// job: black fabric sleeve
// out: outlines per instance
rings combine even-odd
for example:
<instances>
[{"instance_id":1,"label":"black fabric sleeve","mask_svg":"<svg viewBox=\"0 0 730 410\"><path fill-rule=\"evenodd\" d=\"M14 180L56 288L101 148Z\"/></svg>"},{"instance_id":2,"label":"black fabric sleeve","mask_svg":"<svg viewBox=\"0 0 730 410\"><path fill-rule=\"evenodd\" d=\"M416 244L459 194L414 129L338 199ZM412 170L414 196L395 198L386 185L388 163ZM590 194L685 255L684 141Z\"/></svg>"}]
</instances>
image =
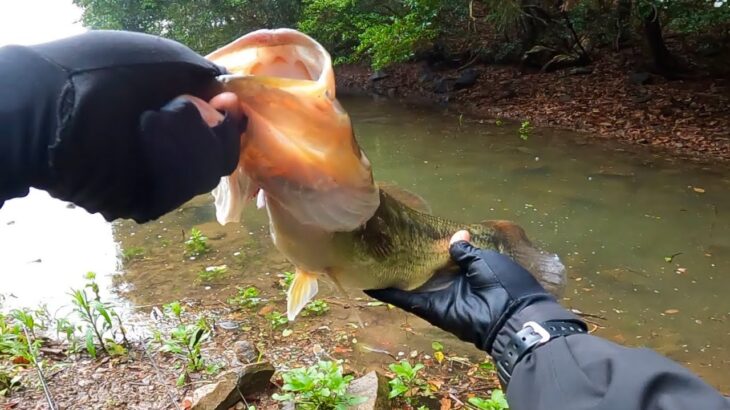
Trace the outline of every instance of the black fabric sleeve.
<instances>
[{"instance_id":1,"label":"black fabric sleeve","mask_svg":"<svg viewBox=\"0 0 730 410\"><path fill-rule=\"evenodd\" d=\"M151 195L146 166L141 163L140 118L143 112L158 109L180 94L190 94L209 99L215 92L215 76L221 74L221 69L181 44L157 37L138 33L107 31L92 31L85 34L49 43L26 47L12 46L0 48L0 173L0 203L9 198L26 195L29 186L47 190L54 197L77 203L91 212L101 212L108 218L128 215Z\"/></svg>"},{"instance_id":2,"label":"black fabric sleeve","mask_svg":"<svg viewBox=\"0 0 730 410\"><path fill-rule=\"evenodd\" d=\"M730 402L717 391L680 365L648 349L637 349L624 347L591 335L573 335L553 340L537 348L517 364L506 393L512 410L576 410L580 409L615 410L677 410L698 409L709 410L720 409L725 410L730 409Z\"/></svg>"},{"instance_id":3,"label":"black fabric sleeve","mask_svg":"<svg viewBox=\"0 0 730 410\"><path fill-rule=\"evenodd\" d=\"M58 124L58 98L68 76L60 67L41 58L26 47L14 46L0 47L0 206L8 199L26 195L30 186L48 178L48 146L50 138L54 135Z\"/></svg>"}]
</instances>

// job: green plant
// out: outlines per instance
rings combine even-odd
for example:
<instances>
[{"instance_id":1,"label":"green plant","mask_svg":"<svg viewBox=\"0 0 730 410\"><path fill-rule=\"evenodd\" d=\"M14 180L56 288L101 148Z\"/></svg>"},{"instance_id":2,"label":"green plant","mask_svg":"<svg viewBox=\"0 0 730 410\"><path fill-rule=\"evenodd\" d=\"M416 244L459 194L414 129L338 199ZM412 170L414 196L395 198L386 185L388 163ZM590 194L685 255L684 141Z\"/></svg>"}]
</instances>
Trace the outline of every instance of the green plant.
<instances>
[{"instance_id":1,"label":"green plant","mask_svg":"<svg viewBox=\"0 0 730 410\"><path fill-rule=\"evenodd\" d=\"M340 362L328 361L321 361L316 364L307 368L298 368L282 373L283 383L282 390L285 394L276 394L272 396L275 400L293 402L297 409L308 410L331 409L344 410L368 400L364 397L354 396L347 393L347 388L354 376L343 376L343 369Z\"/></svg>"},{"instance_id":2,"label":"green plant","mask_svg":"<svg viewBox=\"0 0 730 410\"><path fill-rule=\"evenodd\" d=\"M208 282L219 278L225 274L228 270L227 265L221 265L219 266L211 266L207 267L203 270L199 271L197 275L199 280L203 282Z\"/></svg>"},{"instance_id":3,"label":"green plant","mask_svg":"<svg viewBox=\"0 0 730 410\"><path fill-rule=\"evenodd\" d=\"M200 230L196 228L192 228L190 233L190 237L185 241L186 253L190 256L195 257L200 256L210 251L210 246L208 243L208 238L202 234Z\"/></svg>"},{"instance_id":4,"label":"green plant","mask_svg":"<svg viewBox=\"0 0 730 410\"><path fill-rule=\"evenodd\" d=\"M126 263L134 260L143 258L145 252L144 248L140 247L130 247L122 250L122 260Z\"/></svg>"},{"instance_id":5,"label":"green plant","mask_svg":"<svg viewBox=\"0 0 730 410\"><path fill-rule=\"evenodd\" d=\"M533 129L529 120L521 121L521 125L519 129L518 128L518 133L521 139L526 140L528 139Z\"/></svg>"},{"instance_id":6,"label":"green plant","mask_svg":"<svg viewBox=\"0 0 730 410\"><path fill-rule=\"evenodd\" d=\"M469 404L474 406L480 410L505 410L509 408L506 398L502 390L496 389L491 392L491 398L485 399L477 397L473 397L468 400Z\"/></svg>"},{"instance_id":7,"label":"green plant","mask_svg":"<svg viewBox=\"0 0 730 410\"><path fill-rule=\"evenodd\" d=\"M303 316L310 316L308 315L319 316L323 315L329 310L329 306L325 301L321 300L315 300L306 305L301 314Z\"/></svg>"},{"instance_id":8,"label":"green plant","mask_svg":"<svg viewBox=\"0 0 730 410\"><path fill-rule=\"evenodd\" d=\"M79 344L79 340L76 334L76 330L81 330L81 328L74 325L66 318L59 318L55 320L56 335L60 340L60 336L63 334L65 337L67 345L67 351L70 353L77 353L80 349Z\"/></svg>"},{"instance_id":9,"label":"green plant","mask_svg":"<svg viewBox=\"0 0 730 410\"><path fill-rule=\"evenodd\" d=\"M282 277L279 281L279 284L285 292L289 289L292 283L295 276L295 274L291 272L286 271L282 273Z\"/></svg>"},{"instance_id":10,"label":"green plant","mask_svg":"<svg viewBox=\"0 0 730 410\"><path fill-rule=\"evenodd\" d=\"M97 358L96 342L107 355L120 355L126 353L124 346L128 345L126 334L121 318L111 306L100 299L99 287L95 280L96 274L90 271L86 275L87 283L84 289L72 290L71 293L74 310L82 321L86 323L85 333L84 337L86 350L92 358ZM116 332L121 333L121 344L116 341ZM93 294L91 298L86 291L87 287Z\"/></svg>"},{"instance_id":11,"label":"green plant","mask_svg":"<svg viewBox=\"0 0 730 410\"><path fill-rule=\"evenodd\" d=\"M413 398L417 396L430 396L431 392L426 381L419 377L419 372L424 368L424 364L418 363L413 366L406 360L400 361L402 362L390 364L389 368L395 375L389 382L390 389L389 398L402 397L408 404L412 403Z\"/></svg>"},{"instance_id":12,"label":"green plant","mask_svg":"<svg viewBox=\"0 0 730 410\"><path fill-rule=\"evenodd\" d=\"M260 291L256 287L250 286L245 288L241 287L237 287L237 294L233 297L228 299L229 304L237 305L244 308L252 308L257 306L261 302Z\"/></svg>"},{"instance_id":13,"label":"green plant","mask_svg":"<svg viewBox=\"0 0 730 410\"><path fill-rule=\"evenodd\" d=\"M20 358L26 363L32 363L34 360L34 355L31 349L40 347L40 342L36 338L33 344L29 345L24 332L23 332L21 323L11 315L10 316L0 313L0 356L8 356L13 359Z\"/></svg>"},{"instance_id":14,"label":"green plant","mask_svg":"<svg viewBox=\"0 0 730 410\"><path fill-rule=\"evenodd\" d=\"M6 367L8 366L0 366L0 397L7 396L15 389L19 387L22 376L18 374L16 366Z\"/></svg>"},{"instance_id":15,"label":"green plant","mask_svg":"<svg viewBox=\"0 0 730 410\"><path fill-rule=\"evenodd\" d=\"M273 311L266 315L266 318L269 322L272 329L277 329L285 325L289 322L287 316L277 311Z\"/></svg>"},{"instance_id":16,"label":"green plant","mask_svg":"<svg viewBox=\"0 0 730 410\"><path fill-rule=\"evenodd\" d=\"M218 366L214 364L210 364L205 361L201 353L202 344L210 338L210 327L205 319L201 318L195 323L184 323L182 316L184 309L179 302L175 301L163 306L165 313L173 317L178 324L170 333L168 338L163 337L161 332L157 332L155 337L162 345L160 349L161 351L174 354L182 357L185 361L182 372L178 377L177 382L178 386L182 386L188 378L190 373L202 370L206 370L210 373L214 373L218 371Z\"/></svg>"}]
</instances>

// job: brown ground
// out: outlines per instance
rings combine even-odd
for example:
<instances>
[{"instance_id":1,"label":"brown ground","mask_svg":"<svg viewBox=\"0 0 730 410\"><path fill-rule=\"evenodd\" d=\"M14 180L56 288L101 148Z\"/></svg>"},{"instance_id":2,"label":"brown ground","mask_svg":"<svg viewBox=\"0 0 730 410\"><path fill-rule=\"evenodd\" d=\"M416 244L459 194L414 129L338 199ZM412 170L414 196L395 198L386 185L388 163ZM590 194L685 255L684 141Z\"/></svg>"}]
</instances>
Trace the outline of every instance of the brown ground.
<instances>
[{"instance_id":1,"label":"brown ground","mask_svg":"<svg viewBox=\"0 0 730 410\"><path fill-rule=\"evenodd\" d=\"M374 369L389 376L388 364L397 361L387 354L374 352L365 365L355 358L362 353L356 338L360 332L341 318L351 317L354 307L366 323L384 306L370 307L363 300L348 305L337 299L327 299L331 310L322 316L301 317L287 327L294 331L285 337L281 328L273 330L263 315L275 309L281 310L284 302L282 297L251 309L235 309L219 302L205 306L193 301L185 303L188 312L186 322L193 322L203 314L214 326L215 331L210 341L203 345L202 354L207 361L222 364L222 371L231 369L235 354L232 348L235 341L246 340L253 342L278 371L312 364L319 360L344 360L345 371L358 377ZM115 358L104 357L94 360L85 355L68 357L64 354L44 355L46 377L53 398L59 409L184 409L187 400L195 389L216 378L203 372L194 373L183 387L175 386L182 359L157 351L160 345L150 341L145 345L139 337L134 338L128 355ZM447 342L442 363L435 362L433 351L411 351L399 357L426 364L422 376L434 391L433 398L422 401L431 409L464 408L463 403L473 396L489 397L490 391L498 385L494 371L480 368L478 362L452 354ZM22 388L11 393L9 397L0 397L0 409L49 409L34 369L29 366L23 370ZM249 397L249 405L255 405L257 410L279 409L279 403L270 398L281 383L280 375L276 373L268 391ZM145 318L149 312L149 307L137 319L145 320L144 326L167 331L170 327L169 321L155 322ZM219 325L225 321L231 321L240 325L240 330L225 330ZM393 409L404 409L404 403L393 402ZM404 332L414 332L405 322L401 327Z\"/></svg>"},{"instance_id":2,"label":"brown ground","mask_svg":"<svg viewBox=\"0 0 730 410\"><path fill-rule=\"evenodd\" d=\"M591 73L570 75L570 69L549 73L529 72L513 66L473 65L467 68L479 70L480 74L478 81L473 87L444 94L434 92L434 82L423 80L423 72L429 72L434 76L456 79L460 74L459 69L435 70L427 69L425 63L411 63L398 65L386 71L387 77L374 82L370 80L371 70L363 66L342 66L337 69L338 87L347 90L373 92L394 97L404 97L449 104L468 114L485 117L518 120L530 120L532 124L565 128L588 132L598 137L663 148L676 155L704 161L730 160L730 80L704 78L690 80L668 81L652 74L645 84L638 84L630 79L634 64L628 52L623 54L616 53L603 56L588 67Z\"/></svg>"}]
</instances>

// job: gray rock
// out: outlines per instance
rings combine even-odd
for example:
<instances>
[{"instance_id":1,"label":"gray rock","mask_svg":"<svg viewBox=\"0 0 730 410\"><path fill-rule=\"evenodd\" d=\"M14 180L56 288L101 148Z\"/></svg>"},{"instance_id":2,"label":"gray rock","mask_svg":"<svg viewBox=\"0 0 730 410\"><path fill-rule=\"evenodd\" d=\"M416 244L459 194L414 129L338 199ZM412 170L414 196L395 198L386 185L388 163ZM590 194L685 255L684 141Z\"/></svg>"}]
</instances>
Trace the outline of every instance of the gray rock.
<instances>
[{"instance_id":1,"label":"gray rock","mask_svg":"<svg viewBox=\"0 0 730 410\"><path fill-rule=\"evenodd\" d=\"M461 74L454 83L454 90L458 90L468 88L472 86L476 83L480 73L475 69L465 69Z\"/></svg>"},{"instance_id":2,"label":"gray rock","mask_svg":"<svg viewBox=\"0 0 730 410\"><path fill-rule=\"evenodd\" d=\"M577 67L572 69L568 70L568 75L585 75L590 74L594 71L592 67Z\"/></svg>"},{"instance_id":3,"label":"gray rock","mask_svg":"<svg viewBox=\"0 0 730 410\"><path fill-rule=\"evenodd\" d=\"M268 387L270 380L274 373L274 368L269 362L261 362L244 365L241 369L225 372L220 375L217 382L203 386L195 390L193 394L193 402L191 410L227 410L241 400L241 397L249 397L253 395L264 391Z\"/></svg>"},{"instance_id":4,"label":"gray rock","mask_svg":"<svg viewBox=\"0 0 730 410\"><path fill-rule=\"evenodd\" d=\"M437 93L441 94L446 93L450 91L452 87L451 84L452 80L447 78L439 78L434 81L434 92Z\"/></svg>"},{"instance_id":5,"label":"gray rock","mask_svg":"<svg viewBox=\"0 0 730 410\"><path fill-rule=\"evenodd\" d=\"M381 70L377 70L369 78L371 82L379 81L388 77L389 75L383 71Z\"/></svg>"},{"instance_id":6,"label":"gray rock","mask_svg":"<svg viewBox=\"0 0 730 410\"><path fill-rule=\"evenodd\" d=\"M650 82L651 77L649 73L647 72L633 72L629 75L629 79L631 83L639 85L646 84Z\"/></svg>"},{"instance_id":7,"label":"gray rock","mask_svg":"<svg viewBox=\"0 0 730 410\"><path fill-rule=\"evenodd\" d=\"M233 347L236 357L239 362L243 364L253 363L259 360L260 353L256 346L250 341L246 340L241 340L235 342Z\"/></svg>"},{"instance_id":8,"label":"gray rock","mask_svg":"<svg viewBox=\"0 0 730 410\"><path fill-rule=\"evenodd\" d=\"M391 408L388 398L389 391L387 378L384 376L374 371L372 371L357 379L353 380L348 388L348 393L355 396L362 396L367 398L367 401L350 409L351 410L386 410Z\"/></svg>"}]
</instances>

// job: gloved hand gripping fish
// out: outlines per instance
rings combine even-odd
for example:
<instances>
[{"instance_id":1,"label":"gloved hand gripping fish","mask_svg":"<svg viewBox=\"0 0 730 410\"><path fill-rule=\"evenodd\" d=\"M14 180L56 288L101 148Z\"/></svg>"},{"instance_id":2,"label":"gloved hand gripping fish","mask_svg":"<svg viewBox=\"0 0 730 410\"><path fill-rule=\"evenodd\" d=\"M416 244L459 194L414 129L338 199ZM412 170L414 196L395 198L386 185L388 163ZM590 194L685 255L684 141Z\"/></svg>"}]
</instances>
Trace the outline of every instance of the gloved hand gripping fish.
<instances>
[{"instance_id":1,"label":"gloved hand gripping fish","mask_svg":"<svg viewBox=\"0 0 730 410\"><path fill-rule=\"evenodd\" d=\"M394 191L374 181L369 160L356 141L349 116L336 99L335 78L329 53L315 40L295 30L279 29L253 31L206 57L233 74L219 77L223 90L235 93L248 120L247 131L242 135L239 165L232 175L223 178L214 192L217 219L221 224L239 222L244 205L254 198L268 213L273 243L297 269L288 294L288 316L291 321L318 292L318 279L326 277L339 288L371 289L393 287L408 290L431 291L448 287L459 269L449 258L448 240L457 230L468 229L474 245L507 254L527 269L557 297L566 285L566 272L557 255L541 251L532 245L522 228L508 221L487 221L475 224L461 224L434 216L414 204L414 196Z\"/></svg>"}]
</instances>

